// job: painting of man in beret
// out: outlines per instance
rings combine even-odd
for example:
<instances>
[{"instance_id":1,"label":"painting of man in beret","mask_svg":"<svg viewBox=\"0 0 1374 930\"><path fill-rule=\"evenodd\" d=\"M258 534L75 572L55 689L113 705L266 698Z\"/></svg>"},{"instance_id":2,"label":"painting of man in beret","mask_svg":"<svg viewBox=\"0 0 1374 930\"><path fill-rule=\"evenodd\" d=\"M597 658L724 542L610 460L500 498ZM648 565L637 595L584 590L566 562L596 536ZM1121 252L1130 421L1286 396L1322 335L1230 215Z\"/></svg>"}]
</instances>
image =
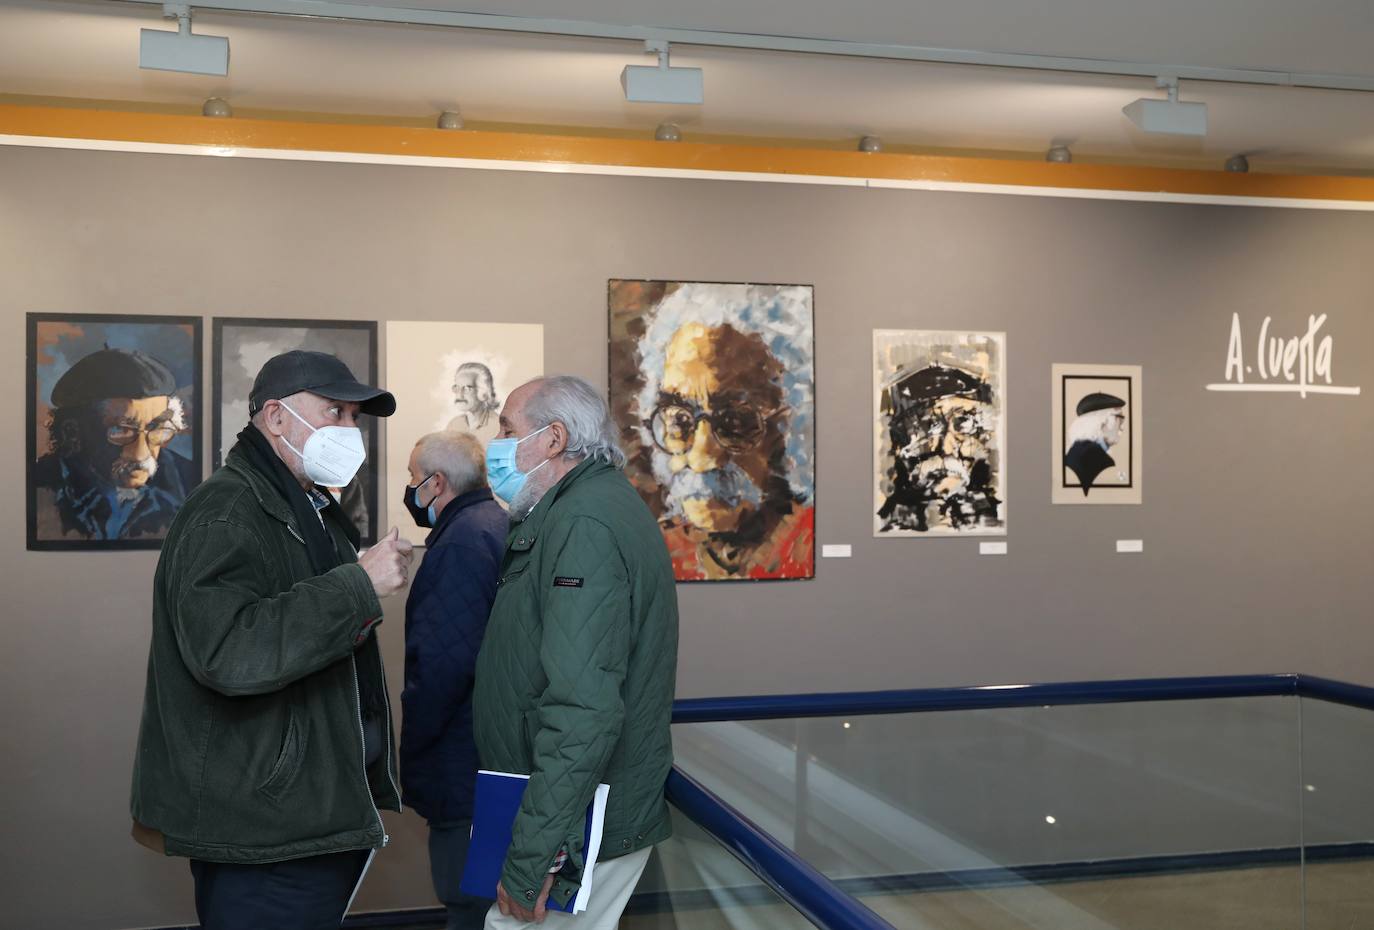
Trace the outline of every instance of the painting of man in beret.
<instances>
[{"instance_id":1,"label":"painting of man in beret","mask_svg":"<svg viewBox=\"0 0 1374 930\"><path fill-rule=\"evenodd\" d=\"M201 477L199 428L200 320L192 318L29 314L28 545L29 549L157 548L182 502Z\"/></svg>"}]
</instances>

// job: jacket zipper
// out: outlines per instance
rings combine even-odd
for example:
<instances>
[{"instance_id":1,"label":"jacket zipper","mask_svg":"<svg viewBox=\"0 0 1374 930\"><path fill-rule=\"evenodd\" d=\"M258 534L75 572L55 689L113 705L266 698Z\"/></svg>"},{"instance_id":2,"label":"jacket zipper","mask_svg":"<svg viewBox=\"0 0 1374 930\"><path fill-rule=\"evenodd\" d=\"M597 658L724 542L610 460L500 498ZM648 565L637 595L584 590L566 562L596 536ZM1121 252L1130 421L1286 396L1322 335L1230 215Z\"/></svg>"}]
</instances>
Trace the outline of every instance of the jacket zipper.
<instances>
[{"instance_id":1,"label":"jacket zipper","mask_svg":"<svg viewBox=\"0 0 1374 930\"><path fill-rule=\"evenodd\" d=\"M389 843L389 837L385 831L385 826L375 802L372 797L370 786L368 782L366 768L366 736L361 707L361 695L356 663L356 656L351 655L350 660L355 690L355 697L361 745L361 753L363 784L373 810L377 823L383 834L382 844L383 848ZM389 718L387 725L388 741L388 746L382 750L389 755ZM389 762L388 757L388 778L390 781Z\"/></svg>"}]
</instances>

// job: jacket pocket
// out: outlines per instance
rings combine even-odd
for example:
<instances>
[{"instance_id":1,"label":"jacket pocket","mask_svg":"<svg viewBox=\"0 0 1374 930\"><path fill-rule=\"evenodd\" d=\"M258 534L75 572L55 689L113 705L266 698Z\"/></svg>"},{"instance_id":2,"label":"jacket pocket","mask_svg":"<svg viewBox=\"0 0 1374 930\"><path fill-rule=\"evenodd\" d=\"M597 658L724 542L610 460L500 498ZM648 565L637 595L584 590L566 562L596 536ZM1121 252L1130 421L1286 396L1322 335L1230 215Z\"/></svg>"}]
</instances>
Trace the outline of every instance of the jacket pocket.
<instances>
[{"instance_id":1,"label":"jacket pocket","mask_svg":"<svg viewBox=\"0 0 1374 930\"><path fill-rule=\"evenodd\" d=\"M295 709L291 708L288 715L287 723L279 753L267 778L258 786L258 790L274 800L280 800L299 773L304 755L305 734L302 726L298 724Z\"/></svg>"}]
</instances>

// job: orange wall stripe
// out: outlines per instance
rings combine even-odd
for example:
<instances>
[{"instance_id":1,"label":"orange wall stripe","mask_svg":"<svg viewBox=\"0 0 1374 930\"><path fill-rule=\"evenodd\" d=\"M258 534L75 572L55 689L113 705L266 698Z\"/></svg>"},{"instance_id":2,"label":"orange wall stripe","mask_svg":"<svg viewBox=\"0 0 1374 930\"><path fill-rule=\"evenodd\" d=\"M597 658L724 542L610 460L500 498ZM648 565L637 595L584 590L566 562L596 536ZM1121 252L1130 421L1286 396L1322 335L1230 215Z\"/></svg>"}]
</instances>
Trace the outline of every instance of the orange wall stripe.
<instances>
[{"instance_id":1,"label":"orange wall stripe","mask_svg":"<svg viewBox=\"0 0 1374 930\"><path fill-rule=\"evenodd\" d=\"M806 176L1233 197L1360 201L1374 201L1374 179L1303 175L1235 174L1226 172L941 156L857 152L689 142L664 143L648 140L461 130L457 131L377 125L229 118L57 107L0 105L0 134L80 140L402 156Z\"/></svg>"}]
</instances>

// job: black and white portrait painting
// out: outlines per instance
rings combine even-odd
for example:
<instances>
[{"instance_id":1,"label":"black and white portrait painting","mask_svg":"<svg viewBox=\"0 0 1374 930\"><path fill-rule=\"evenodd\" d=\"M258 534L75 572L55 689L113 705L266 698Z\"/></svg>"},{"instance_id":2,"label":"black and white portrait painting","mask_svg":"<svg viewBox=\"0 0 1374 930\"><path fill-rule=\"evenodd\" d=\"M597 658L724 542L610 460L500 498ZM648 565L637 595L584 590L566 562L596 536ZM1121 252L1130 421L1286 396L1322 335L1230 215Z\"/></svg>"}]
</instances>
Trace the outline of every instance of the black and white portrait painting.
<instances>
[{"instance_id":1,"label":"black and white portrait painting","mask_svg":"<svg viewBox=\"0 0 1374 930\"><path fill-rule=\"evenodd\" d=\"M911 537L924 538L1006 534L1006 503L1005 334L989 332L878 330L874 332L875 471L874 526L876 538Z\"/></svg>"},{"instance_id":2,"label":"black and white portrait painting","mask_svg":"<svg viewBox=\"0 0 1374 930\"><path fill-rule=\"evenodd\" d=\"M377 323L370 321L217 318L213 320L213 363L212 394L214 411L213 468L219 468L240 431L248 425L248 400L255 377L268 359L294 349L323 352L341 359L359 381L375 385L377 377ZM378 477L380 467L376 419L364 416L358 419L367 449L367 461L347 487L333 490L366 545L374 542L378 520Z\"/></svg>"},{"instance_id":3,"label":"black and white portrait painting","mask_svg":"<svg viewBox=\"0 0 1374 930\"><path fill-rule=\"evenodd\" d=\"M1057 364L1052 366L1052 501L1056 504L1140 504L1142 500L1142 467L1143 451L1141 366Z\"/></svg>"}]
</instances>

